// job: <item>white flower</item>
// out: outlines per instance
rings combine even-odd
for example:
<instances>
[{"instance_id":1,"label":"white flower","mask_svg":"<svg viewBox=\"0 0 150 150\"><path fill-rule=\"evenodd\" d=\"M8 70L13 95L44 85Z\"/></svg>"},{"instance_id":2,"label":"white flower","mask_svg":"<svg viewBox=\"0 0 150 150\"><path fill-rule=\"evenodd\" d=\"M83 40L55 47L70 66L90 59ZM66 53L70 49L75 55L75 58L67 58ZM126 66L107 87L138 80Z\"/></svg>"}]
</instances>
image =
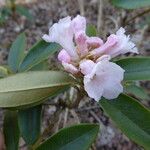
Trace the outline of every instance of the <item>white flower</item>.
<instances>
[{"instance_id":1,"label":"white flower","mask_svg":"<svg viewBox=\"0 0 150 150\"><path fill-rule=\"evenodd\" d=\"M102 96L106 98L107 99L112 99L117 98L119 94L123 92L123 88L121 84L121 82L123 79L124 74L124 70L119 66L114 63L110 62L106 59L101 59L103 60L96 63L93 69L91 67L91 73L84 76L84 86L86 93L87 91L88 96L96 100L96 101L100 100Z\"/></svg>"},{"instance_id":2,"label":"white flower","mask_svg":"<svg viewBox=\"0 0 150 150\"><path fill-rule=\"evenodd\" d=\"M48 42L54 42L58 43L62 46L62 50L58 53L58 59L62 64L65 70L73 75L77 78L82 75L84 84L84 88L88 95L90 97L97 101L101 99L102 96L108 99L112 99L117 98L119 94L123 92L123 87L120 83L123 81L124 71L121 67L114 63L110 62L110 59L121 54L124 54L128 52L138 53L137 49L134 43L130 40L129 36L126 36L124 28L120 28L116 33L117 34L112 34L108 37L106 42L104 44L103 40L98 37L88 37L86 34L86 21L85 17L78 15L73 19L71 21L71 17L67 17L59 20L59 22L54 24L49 30L49 35L43 35L43 39Z\"/></svg>"},{"instance_id":3,"label":"white flower","mask_svg":"<svg viewBox=\"0 0 150 150\"><path fill-rule=\"evenodd\" d=\"M76 52L73 40L73 32L71 24L71 17L65 17L67 18L60 19L59 22L54 24L49 30L49 35L47 35L45 34L42 38L47 42L55 42L60 44L63 48L64 49L66 50L71 57L75 59L78 58L77 52Z\"/></svg>"},{"instance_id":4,"label":"white flower","mask_svg":"<svg viewBox=\"0 0 150 150\"><path fill-rule=\"evenodd\" d=\"M107 40L103 45L96 49L91 52L93 54L97 56L99 56L103 54L110 55L111 57L112 58L117 56L121 54L124 54L130 52L134 53L138 53L138 51L136 47L135 48L135 44L130 40L129 34L127 37L125 34L125 30L124 28L120 28L116 33L116 36L115 34L111 34L107 39Z\"/></svg>"}]
</instances>

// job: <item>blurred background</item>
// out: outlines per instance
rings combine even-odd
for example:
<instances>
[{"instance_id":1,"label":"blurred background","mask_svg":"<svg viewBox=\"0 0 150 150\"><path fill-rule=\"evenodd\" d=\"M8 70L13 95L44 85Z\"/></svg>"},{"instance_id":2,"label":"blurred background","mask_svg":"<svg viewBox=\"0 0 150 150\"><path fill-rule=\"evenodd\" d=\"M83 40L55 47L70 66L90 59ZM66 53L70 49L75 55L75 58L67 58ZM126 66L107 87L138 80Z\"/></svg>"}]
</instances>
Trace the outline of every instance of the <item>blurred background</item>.
<instances>
[{"instance_id":1,"label":"blurred background","mask_svg":"<svg viewBox=\"0 0 150 150\"><path fill-rule=\"evenodd\" d=\"M41 39L42 35L48 32L49 27L51 27L53 23L58 22L58 20L69 15L73 17L79 14L84 15L87 19L87 24L93 24L97 28L98 36L105 40L108 35L116 32L120 27L124 27L126 29L127 33L131 35L131 38L137 46L141 55L148 56L150 55L150 0L145 0L145 2L141 0L125 0L127 1L119 0L0 0L0 65L7 65L7 58L9 50L11 44L20 33L25 32L27 39L27 50L37 41ZM63 127L82 122L92 122L101 124L101 133L92 147L91 150L141 150L141 148L131 141L117 129L115 125L107 116L103 111L99 109L99 105L95 102L85 98L78 109L69 110L67 109L63 111L61 116L57 119L53 129L52 133ZM142 82L128 83L125 89L125 92L130 94L136 98L143 103L146 107L150 107L150 82L146 81ZM45 106L43 110L43 129L47 126L54 117L54 113L56 108L52 104L45 103ZM51 57L48 62L48 69L56 69L58 65L56 61L56 57ZM3 121L3 110L0 110L0 127L2 127ZM26 146L22 140L20 143L20 149L25 150ZM65 95L59 95L62 97L66 96Z\"/></svg>"}]
</instances>

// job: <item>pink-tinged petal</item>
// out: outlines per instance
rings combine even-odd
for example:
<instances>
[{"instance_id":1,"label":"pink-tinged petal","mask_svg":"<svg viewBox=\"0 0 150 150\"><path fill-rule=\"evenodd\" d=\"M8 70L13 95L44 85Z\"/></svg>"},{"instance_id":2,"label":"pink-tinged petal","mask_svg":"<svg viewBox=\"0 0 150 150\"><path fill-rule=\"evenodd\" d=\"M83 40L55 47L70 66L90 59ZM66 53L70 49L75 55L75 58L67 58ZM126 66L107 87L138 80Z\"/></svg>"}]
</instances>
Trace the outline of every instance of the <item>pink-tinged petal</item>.
<instances>
[{"instance_id":1,"label":"pink-tinged petal","mask_svg":"<svg viewBox=\"0 0 150 150\"><path fill-rule=\"evenodd\" d=\"M130 37L125 35L124 32L125 34L125 30L124 28L120 28L116 33L116 36L115 34L111 34L107 39L107 40L103 45L96 49L91 52L92 55L99 56L103 54L110 55L112 58L117 56L121 54L124 54L130 52L134 53L138 53L138 52L137 48L136 48L134 43L130 40Z\"/></svg>"},{"instance_id":2,"label":"pink-tinged petal","mask_svg":"<svg viewBox=\"0 0 150 150\"><path fill-rule=\"evenodd\" d=\"M138 53L138 51L135 45L130 39L130 37L125 35L125 30L124 28L120 28L116 33L116 37L118 38L118 41L116 45L112 49L107 52L107 54L112 55L110 56L115 57L121 54L124 54L130 52L139 54Z\"/></svg>"},{"instance_id":3,"label":"pink-tinged petal","mask_svg":"<svg viewBox=\"0 0 150 150\"><path fill-rule=\"evenodd\" d=\"M59 52L58 56L58 60L62 62L69 63L70 63L71 59L70 55L66 52L67 51L63 49Z\"/></svg>"},{"instance_id":4,"label":"pink-tinged petal","mask_svg":"<svg viewBox=\"0 0 150 150\"><path fill-rule=\"evenodd\" d=\"M64 68L67 72L69 72L73 74L77 74L79 72L77 68L73 65L68 63L63 62L62 64Z\"/></svg>"},{"instance_id":5,"label":"pink-tinged petal","mask_svg":"<svg viewBox=\"0 0 150 150\"><path fill-rule=\"evenodd\" d=\"M80 31L82 32L77 32L77 34L75 36L75 40L77 48L77 50L80 56L85 56L88 52L86 40L87 38L84 32Z\"/></svg>"},{"instance_id":6,"label":"pink-tinged petal","mask_svg":"<svg viewBox=\"0 0 150 150\"><path fill-rule=\"evenodd\" d=\"M72 28L75 34L78 32L82 31L85 32L86 28L86 21L85 17L78 15L72 20Z\"/></svg>"},{"instance_id":7,"label":"pink-tinged petal","mask_svg":"<svg viewBox=\"0 0 150 150\"><path fill-rule=\"evenodd\" d=\"M90 53L96 56L99 56L103 54L108 54L110 53L106 53L113 48L114 46L115 48L116 43L117 45L118 40L116 36L114 35L112 35L108 37L106 42L98 48L95 49Z\"/></svg>"},{"instance_id":8,"label":"pink-tinged petal","mask_svg":"<svg viewBox=\"0 0 150 150\"><path fill-rule=\"evenodd\" d=\"M103 40L98 37L88 37L86 43L87 41L88 46L92 48L97 48L101 46L102 44L103 46Z\"/></svg>"},{"instance_id":9,"label":"pink-tinged petal","mask_svg":"<svg viewBox=\"0 0 150 150\"><path fill-rule=\"evenodd\" d=\"M45 41L50 42L55 42L60 44L68 53L73 59L77 59L78 57L74 44L73 39L73 33L74 35L73 30L71 24L71 16L70 18L69 16L59 20L59 22L54 24L49 30L49 35L44 35L43 38Z\"/></svg>"},{"instance_id":10,"label":"pink-tinged petal","mask_svg":"<svg viewBox=\"0 0 150 150\"><path fill-rule=\"evenodd\" d=\"M88 93L89 97L93 98L97 101L101 99L101 96L103 96L108 99L113 99L117 97L123 90L123 88L121 84L121 82L123 79L124 74L124 70L119 66L114 63L110 62L109 61L104 59L104 60L101 61L97 63L91 72L91 73L85 76L84 77L84 87L86 92Z\"/></svg>"},{"instance_id":11,"label":"pink-tinged petal","mask_svg":"<svg viewBox=\"0 0 150 150\"><path fill-rule=\"evenodd\" d=\"M104 90L103 97L110 100L110 99L114 99L118 97L120 94L121 93L123 92L123 86L119 83L111 83L113 84L109 84L107 87L105 84Z\"/></svg>"},{"instance_id":12,"label":"pink-tinged petal","mask_svg":"<svg viewBox=\"0 0 150 150\"><path fill-rule=\"evenodd\" d=\"M106 60L104 61L109 61L111 59L110 55L103 55L99 57L96 61L97 62L102 61Z\"/></svg>"},{"instance_id":13,"label":"pink-tinged petal","mask_svg":"<svg viewBox=\"0 0 150 150\"><path fill-rule=\"evenodd\" d=\"M89 80L89 79L86 75L84 78L84 88L90 98L92 98L96 101L99 101L101 99L103 92L103 88L102 88L98 85L100 85L100 80L97 78L96 78L93 80Z\"/></svg>"},{"instance_id":14,"label":"pink-tinged petal","mask_svg":"<svg viewBox=\"0 0 150 150\"><path fill-rule=\"evenodd\" d=\"M86 75L91 73L92 69L94 68L95 64L93 61L89 60L84 60L80 62L80 66L79 66L82 74Z\"/></svg>"},{"instance_id":15,"label":"pink-tinged petal","mask_svg":"<svg viewBox=\"0 0 150 150\"><path fill-rule=\"evenodd\" d=\"M95 66L95 71L97 75L102 75L100 74L105 73L105 75L107 79L107 81L113 80L111 81L117 81L121 82L123 80L124 74L124 70L118 65L114 63L110 62L109 61L104 59L104 60L101 61L97 63L96 68Z\"/></svg>"}]
</instances>

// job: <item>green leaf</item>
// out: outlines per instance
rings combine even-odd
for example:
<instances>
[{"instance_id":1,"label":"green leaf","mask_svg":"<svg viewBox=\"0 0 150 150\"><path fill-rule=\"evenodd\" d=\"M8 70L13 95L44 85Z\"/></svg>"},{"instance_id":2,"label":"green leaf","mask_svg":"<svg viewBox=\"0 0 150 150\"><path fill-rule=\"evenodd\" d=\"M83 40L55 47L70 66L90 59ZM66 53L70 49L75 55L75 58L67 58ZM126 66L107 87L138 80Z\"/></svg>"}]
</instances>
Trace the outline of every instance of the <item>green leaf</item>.
<instances>
[{"instance_id":1,"label":"green leaf","mask_svg":"<svg viewBox=\"0 0 150 150\"><path fill-rule=\"evenodd\" d=\"M23 110L19 110L18 114L18 118L19 126L21 134L24 139L26 143L26 144L31 145L35 143L38 138L40 134L41 126L41 113L42 107L43 106L39 105L37 106Z\"/></svg>"},{"instance_id":2,"label":"green leaf","mask_svg":"<svg viewBox=\"0 0 150 150\"><path fill-rule=\"evenodd\" d=\"M41 103L42 101L50 96L54 96L56 94L60 92L66 88L73 83L74 83L74 79L71 77L66 73L61 72L57 71L30 71L32 72L21 73L8 77L4 78L0 80L0 107L19 107L29 105L35 105L35 104L40 102Z\"/></svg>"},{"instance_id":3,"label":"green leaf","mask_svg":"<svg viewBox=\"0 0 150 150\"><path fill-rule=\"evenodd\" d=\"M150 0L112 0L112 4L118 7L121 7L125 9L134 9L143 7L147 7L150 6Z\"/></svg>"},{"instance_id":4,"label":"green leaf","mask_svg":"<svg viewBox=\"0 0 150 150\"><path fill-rule=\"evenodd\" d=\"M6 149L9 150L18 150L19 140L19 130L18 125L17 112L15 111L6 111L4 119L4 123L3 126L5 141Z\"/></svg>"},{"instance_id":5,"label":"green leaf","mask_svg":"<svg viewBox=\"0 0 150 150\"><path fill-rule=\"evenodd\" d=\"M92 36L96 36L97 35L97 31L95 26L93 25L87 25L86 30L86 34L91 37Z\"/></svg>"},{"instance_id":6,"label":"green leaf","mask_svg":"<svg viewBox=\"0 0 150 150\"><path fill-rule=\"evenodd\" d=\"M122 67L125 71L125 75L124 80L150 80L150 57L129 57L131 58L127 58L121 59L115 62L118 64L118 65Z\"/></svg>"},{"instance_id":7,"label":"green leaf","mask_svg":"<svg viewBox=\"0 0 150 150\"><path fill-rule=\"evenodd\" d=\"M128 137L137 143L142 146L146 149L149 149L150 147L150 111L137 102L136 100L128 96L121 94L119 97L113 100L108 100L104 99L100 100L100 104L105 111L116 124Z\"/></svg>"},{"instance_id":8,"label":"green leaf","mask_svg":"<svg viewBox=\"0 0 150 150\"><path fill-rule=\"evenodd\" d=\"M10 68L13 72L17 72L20 64L22 61L25 55L24 51L26 47L26 38L24 33L22 33L22 35L21 33L13 43L10 49L9 55L8 58L8 64Z\"/></svg>"},{"instance_id":9,"label":"green leaf","mask_svg":"<svg viewBox=\"0 0 150 150\"><path fill-rule=\"evenodd\" d=\"M138 98L143 99L144 99L148 100L150 97L149 97L147 92L146 94L146 92L142 87L134 85L135 84L130 84L132 85L127 85L125 88L125 92L131 94L132 94Z\"/></svg>"},{"instance_id":10,"label":"green leaf","mask_svg":"<svg viewBox=\"0 0 150 150\"><path fill-rule=\"evenodd\" d=\"M19 14L24 16L31 21L34 21L34 18L27 8L23 7L24 6L17 5L16 8L16 12Z\"/></svg>"},{"instance_id":11,"label":"green leaf","mask_svg":"<svg viewBox=\"0 0 150 150\"><path fill-rule=\"evenodd\" d=\"M36 65L29 70L32 71L38 71L45 70L49 70L49 66L47 60L44 60L44 61Z\"/></svg>"},{"instance_id":12,"label":"green leaf","mask_svg":"<svg viewBox=\"0 0 150 150\"><path fill-rule=\"evenodd\" d=\"M20 66L19 70L20 72L29 70L33 67L42 62L49 57L49 55L53 54L54 53L60 49L60 46L58 44L54 43L48 43L43 40L40 41L36 44L33 46L24 59L21 65Z\"/></svg>"},{"instance_id":13,"label":"green leaf","mask_svg":"<svg viewBox=\"0 0 150 150\"><path fill-rule=\"evenodd\" d=\"M88 150L90 146L91 146L97 135L99 131L99 125L93 124L80 124L82 125L77 125L66 128L65 128L61 130L57 133L51 137L37 148L36 150L50 150L48 149L55 150Z\"/></svg>"},{"instance_id":14,"label":"green leaf","mask_svg":"<svg viewBox=\"0 0 150 150\"><path fill-rule=\"evenodd\" d=\"M6 68L2 66L0 66L0 78L6 77L8 75L8 71L7 68Z\"/></svg>"}]
</instances>

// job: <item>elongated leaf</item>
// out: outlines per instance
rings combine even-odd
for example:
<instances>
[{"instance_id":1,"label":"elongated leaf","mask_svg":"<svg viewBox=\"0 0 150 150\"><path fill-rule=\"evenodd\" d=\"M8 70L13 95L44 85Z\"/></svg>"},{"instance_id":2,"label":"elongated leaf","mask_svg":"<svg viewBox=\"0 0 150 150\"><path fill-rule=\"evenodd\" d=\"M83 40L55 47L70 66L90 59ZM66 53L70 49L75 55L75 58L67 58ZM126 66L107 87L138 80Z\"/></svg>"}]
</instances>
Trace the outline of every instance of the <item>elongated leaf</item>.
<instances>
[{"instance_id":1,"label":"elongated leaf","mask_svg":"<svg viewBox=\"0 0 150 150\"><path fill-rule=\"evenodd\" d=\"M87 35L90 36L96 36L97 34L96 27L92 25L87 25L86 32Z\"/></svg>"},{"instance_id":2,"label":"elongated leaf","mask_svg":"<svg viewBox=\"0 0 150 150\"><path fill-rule=\"evenodd\" d=\"M9 55L8 58L8 64L10 68L13 72L17 72L18 70L18 68L23 59L25 55L24 51L26 47L26 38L24 33L22 33L22 35L21 33L13 43L10 49Z\"/></svg>"},{"instance_id":3,"label":"elongated leaf","mask_svg":"<svg viewBox=\"0 0 150 150\"><path fill-rule=\"evenodd\" d=\"M49 56L50 55L59 50L60 48L60 46L58 44L54 43L48 43L42 40L40 41L36 44L33 46L24 59L21 65L20 66L19 70L20 72L29 70L36 65L40 63L44 60L48 58Z\"/></svg>"},{"instance_id":4,"label":"elongated leaf","mask_svg":"<svg viewBox=\"0 0 150 150\"><path fill-rule=\"evenodd\" d=\"M150 111L144 107L132 98L128 96L121 94L119 97L113 100L106 100L104 99L100 100L100 104L105 111L111 118L122 131L131 139L142 146L146 149L149 149L150 147Z\"/></svg>"},{"instance_id":5,"label":"elongated leaf","mask_svg":"<svg viewBox=\"0 0 150 150\"><path fill-rule=\"evenodd\" d=\"M125 87L125 92L131 94L132 94L138 98L146 100L144 99L148 100L150 97L149 97L147 92L141 87L137 86L133 84L129 85Z\"/></svg>"},{"instance_id":6,"label":"elongated leaf","mask_svg":"<svg viewBox=\"0 0 150 150\"><path fill-rule=\"evenodd\" d=\"M31 145L35 143L38 138L40 134L41 124L41 113L42 107L43 106L39 105L37 106L23 110L19 110L18 114L18 118L19 126L21 134L24 139L26 143L26 144Z\"/></svg>"},{"instance_id":7,"label":"elongated leaf","mask_svg":"<svg viewBox=\"0 0 150 150\"><path fill-rule=\"evenodd\" d=\"M19 14L24 16L31 21L34 21L34 19L32 15L28 9L22 6L18 5L16 7L16 12L19 13Z\"/></svg>"},{"instance_id":8,"label":"elongated leaf","mask_svg":"<svg viewBox=\"0 0 150 150\"><path fill-rule=\"evenodd\" d=\"M65 87L67 87L72 83L74 82L74 79L67 74L62 72L52 71L35 71L31 72L17 74L9 77L4 78L0 80L0 107L19 107L29 105L33 105L40 102L46 98L55 94L62 91Z\"/></svg>"},{"instance_id":9,"label":"elongated leaf","mask_svg":"<svg viewBox=\"0 0 150 150\"><path fill-rule=\"evenodd\" d=\"M118 7L121 7L127 9L134 9L143 7L147 7L150 6L150 0L112 0L112 4Z\"/></svg>"},{"instance_id":10,"label":"elongated leaf","mask_svg":"<svg viewBox=\"0 0 150 150\"><path fill-rule=\"evenodd\" d=\"M60 130L57 134L54 135L45 142L39 146L36 150L50 150L48 149L55 150L88 150L91 145L95 139L99 131L99 125L89 124L83 124L79 125L71 126L71 127Z\"/></svg>"},{"instance_id":11,"label":"elongated leaf","mask_svg":"<svg viewBox=\"0 0 150 150\"><path fill-rule=\"evenodd\" d=\"M18 125L17 112L15 111L8 111L5 113L3 129L4 131L5 142L6 148L8 150L18 150L19 138L19 130Z\"/></svg>"},{"instance_id":12,"label":"elongated leaf","mask_svg":"<svg viewBox=\"0 0 150 150\"><path fill-rule=\"evenodd\" d=\"M48 60L44 60L44 61L36 65L29 70L32 71L36 71L49 70L49 65L47 61Z\"/></svg>"},{"instance_id":13,"label":"elongated leaf","mask_svg":"<svg viewBox=\"0 0 150 150\"><path fill-rule=\"evenodd\" d=\"M132 57L134 58L130 57L132 58L127 58L121 59L115 62L118 64L118 65L122 67L125 71L125 76L124 80L150 80L150 57Z\"/></svg>"}]
</instances>

